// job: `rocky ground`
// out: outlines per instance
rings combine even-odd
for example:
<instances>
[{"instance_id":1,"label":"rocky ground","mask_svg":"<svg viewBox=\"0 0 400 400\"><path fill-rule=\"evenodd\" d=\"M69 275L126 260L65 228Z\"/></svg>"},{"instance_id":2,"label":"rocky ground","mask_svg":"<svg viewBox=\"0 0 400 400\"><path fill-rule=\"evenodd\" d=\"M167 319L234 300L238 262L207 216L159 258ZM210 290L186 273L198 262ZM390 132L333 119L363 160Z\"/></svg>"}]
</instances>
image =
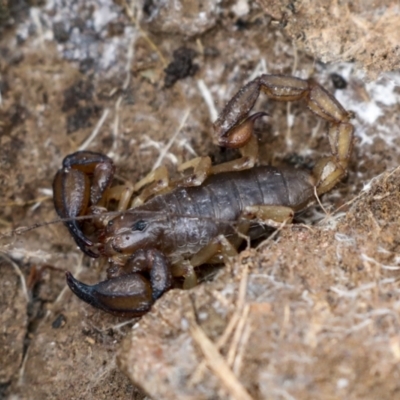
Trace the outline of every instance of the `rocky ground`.
<instances>
[{"instance_id":1,"label":"rocky ground","mask_svg":"<svg viewBox=\"0 0 400 400\"><path fill-rule=\"evenodd\" d=\"M0 398L19 399L140 399L146 396L155 399L307 399L311 398L394 399L400 390L399 282L400 256L399 218L400 152L399 119L400 7L387 0L351 3L298 1L237 0L177 1L82 0L0 1L0 321ZM162 297L145 317L129 321L105 314L79 301L65 286L65 270L89 283L105 279L105 263L84 258L57 218L52 203L51 182L65 155L83 148L106 153L116 161L118 179L135 182L159 164L166 165L173 174L179 164L198 155L210 154L216 163L236 155L212 145L211 126L218 112L244 83L262 73L280 73L315 79L335 95L345 108L355 112L355 142L348 177L310 209L289 226L283 226L266 240L244 251L208 281L189 291L173 290ZM255 108L271 115L257 123L261 163L309 166L329 151L325 122L312 115L303 103L277 103L261 97Z\"/></svg>"}]
</instances>

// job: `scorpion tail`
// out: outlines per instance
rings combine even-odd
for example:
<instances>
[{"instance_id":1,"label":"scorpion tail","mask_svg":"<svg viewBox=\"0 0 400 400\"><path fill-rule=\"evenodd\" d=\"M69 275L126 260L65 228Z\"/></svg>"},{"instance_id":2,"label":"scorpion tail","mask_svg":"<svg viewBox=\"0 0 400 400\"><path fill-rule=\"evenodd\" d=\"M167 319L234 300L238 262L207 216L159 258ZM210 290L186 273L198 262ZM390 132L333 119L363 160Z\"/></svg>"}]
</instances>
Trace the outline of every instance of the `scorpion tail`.
<instances>
[{"instance_id":1,"label":"scorpion tail","mask_svg":"<svg viewBox=\"0 0 400 400\"><path fill-rule=\"evenodd\" d=\"M106 280L95 285L87 285L75 279L70 272L66 272L66 278L67 284L73 293L79 298L94 307L118 316L127 317L138 317L148 312L153 303L152 289L149 281L140 274L133 273Z\"/></svg>"}]
</instances>

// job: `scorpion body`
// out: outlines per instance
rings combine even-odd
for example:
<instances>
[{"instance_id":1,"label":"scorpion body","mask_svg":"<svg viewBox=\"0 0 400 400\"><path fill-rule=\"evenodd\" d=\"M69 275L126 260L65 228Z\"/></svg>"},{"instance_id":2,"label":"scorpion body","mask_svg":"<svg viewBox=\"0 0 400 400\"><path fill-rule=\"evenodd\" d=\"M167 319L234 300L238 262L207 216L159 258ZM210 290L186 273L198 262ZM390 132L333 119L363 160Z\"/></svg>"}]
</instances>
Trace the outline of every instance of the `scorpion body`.
<instances>
[{"instance_id":1,"label":"scorpion body","mask_svg":"<svg viewBox=\"0 0 400 400\"><path fill-rule=\"evenodd\" d=\"M280 223L291 222L295 213L303 209L318 196L332 189L346 174L352 147L354 127L349 122L353 115L344 109L334 97L314 81L279 75L263 75L246 84L228 103L213 126L217 145L239 149L242 158L212 166L210 157L200 157L183 164L177 171L193 168L193 174L170 182L165 166L158 168L135 185L111 186L115 169L112 160L103 154L87 151L77 152L66 157L53 182L55 208L83 252L91 257L108 257L107 280L91 286L86 285L67 273L67 284L77 296L93 306L117 315L138 316L148 312L155 300L172 287L172 277L184 277L183 288L189 288L198 284L195 269L203 264L219 262L235 255L244 235L254 238L265 232L265 225L275 226ZM266 113L249 114L262 89L270 98L280 101L305 100L311 112L329 122L328 137L332 154L317 161L312 172L298 169L267 166L255 166L258 155L258 144L253 132L254 122ZM105 212L110 199L119 200L118 215L113 218ZM89 228L75 217L90 215Z\"/></svg>"},{"instance_id":2,"label":"scorpion body","mask_svg":"<svg viewBox=\"0 0 400 400\"><path fill-rule=\"evenodd\" d=\"M253 206L278 204L289 207L295 211L303 209L310 201L313 195L314 185L308 172L291 169L279 169L269 166L260 166L248 170L221 173L210 177L200 186L190 187L179 187L166 194L157 196L142 205L130 210L112 220L106 230L104 239L105 245L102 254L108 256L125 255L129 256L139 249L154 248L164 253L173 264L194 255L219 235L230 237L236 234L241 217ZM252 238L257 235L259 224L254 222L247 233ZM139 221L144 226L140 233L142 239L138 240L138 230L131 230Z\"/></svg>"}]
</instances>

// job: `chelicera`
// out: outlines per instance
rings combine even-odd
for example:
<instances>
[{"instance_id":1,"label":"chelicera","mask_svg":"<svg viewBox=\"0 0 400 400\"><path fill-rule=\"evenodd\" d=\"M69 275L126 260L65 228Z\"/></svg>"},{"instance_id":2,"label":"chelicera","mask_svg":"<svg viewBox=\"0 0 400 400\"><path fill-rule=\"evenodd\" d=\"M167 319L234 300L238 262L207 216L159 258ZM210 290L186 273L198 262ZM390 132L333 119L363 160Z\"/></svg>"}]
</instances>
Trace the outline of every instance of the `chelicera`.
<instances>
[{"instance_id":1,"label":"chelicera","mask_svg":"<svg viewBox=\"0 0 400 400\"><path fill-rule=\"evenodd\" d=\"M240 149L241 157L236 160L213 166L209 157L196 158L182 165L178 170L193 168L193 174L172 182L165 167L159 168L134 185L112 186L115 168L112 160L104 154L84 151L67 156L53 182L55 207L59 216L68 220L65 224L81 250L90 257L108 257L107 280L92 286L84 285L67 272L67 282L72 291L80 298L93 306L117 315L128 316L139 316L149 311L154 301L171 288L173 276L184 277L184 288L194 287L197 283L196 268L206 263L217 263L236 254L244 235L254 238L260 235L260 221L276 223L291 222L295 213L302 210L315 200L315 194L321 195L332 189L346 174L352 147L354 126L349 122L353 114L345 110L337 100L315 81L280 75L262 75L241 88L225 107L213 126L215 142L220 146ZM294 101L303 99L311 112L329 122L328 136L331 154L319 160L311 172L287 167L279 169L271 166L257 166L258 146L253 130L254 122L266 113L249 114L262 90L269 98L280 101ZM111 218L106 207L110 199L118 199L117 216ZM90 215L90 220L84 224L78 217Z\"/></svg>"}]
</instances>

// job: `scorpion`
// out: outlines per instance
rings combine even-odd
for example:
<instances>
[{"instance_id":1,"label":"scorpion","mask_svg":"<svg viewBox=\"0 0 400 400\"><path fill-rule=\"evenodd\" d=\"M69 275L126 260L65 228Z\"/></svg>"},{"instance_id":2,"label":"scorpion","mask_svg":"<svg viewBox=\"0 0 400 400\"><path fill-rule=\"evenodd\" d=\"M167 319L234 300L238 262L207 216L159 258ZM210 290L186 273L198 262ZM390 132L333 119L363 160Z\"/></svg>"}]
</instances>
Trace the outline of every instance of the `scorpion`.
<instances>
[{"instance_id":1,"label":"scorpion","mask_svg":"<svg viewBox=\"0 0 400 400\"><path fill-rule=\"evenodd\" d=\"M226 105L213 125L214 141L222 147L239 149L240 158L213 166L210 157L197 157L181 165L177 171L192 169L192 173L174 180L170 180L165 166L159 167L136 184L112 186L115 167L111 159L104 154L87 151L79 151L66 157L53 182L55 210L64 222L79 248L88 256L94 258L101 256L108 258L107 279L94 285L87 285L74 278L70 272L66 273L67 285L80 299L97 308L118 316L135 317L145 315L159 297L172 287L174 277L183 277L183 288L191 288L197 284L196 268L204 264L220 263L235 255L245 235L253 238L260 234L260 226L279 224L292 221L295 214L305 208L319 196L330 190L346 175L353 142L354 126L349 122L354 113L345 110L335 97L312 79L306 80L291 76L264 74L246 84ZM303 99L311 112L329 123L328 134L331 154L317 161L312 171L290 167L256 166L258 155L258 142L253 131L255 121L267 113L261 112L249 115L262 90L271 99L285 102ZM117 200L117 215L111 217L106 208L112 199ZM90 216L89 223L82 220L82 216Z\"/></svg>"}]
</instances>

